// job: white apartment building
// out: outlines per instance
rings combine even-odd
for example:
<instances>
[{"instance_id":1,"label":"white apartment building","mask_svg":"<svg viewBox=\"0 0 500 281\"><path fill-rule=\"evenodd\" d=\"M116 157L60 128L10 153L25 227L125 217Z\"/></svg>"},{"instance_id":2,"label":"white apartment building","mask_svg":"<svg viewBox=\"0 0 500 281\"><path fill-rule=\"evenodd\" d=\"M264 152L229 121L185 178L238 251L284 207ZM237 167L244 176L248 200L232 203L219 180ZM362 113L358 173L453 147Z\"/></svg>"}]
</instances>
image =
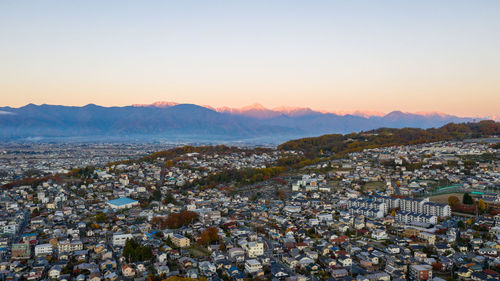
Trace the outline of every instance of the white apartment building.
<instances>
[{"instance_id":1,"label":"white apartment building","mask_svg":"<svg viewBox=\"0 0 500 281\"><path fill-rule=\"evenodd\" d=\"M67 240L60 241L58 245L58 251L59 253L66 252L71 252L78 251L83 249L83 245L82 241L78 240L69 241L71 240L67 239L65 239Z\"/></svg>"},{"instance_id":2,"label":"white apartment building","mask_svg":"<svg viewBox=\"0 0 500 281\"><path fill-rule=\"evenodd\" d=\"M133 238L132 234L113 234L112 243L113 246L117 246L122 247L125 245L127 239L131 239Z\"/></svg>"},{"instance_id":3,"label":"white apartment building","mask_svg":"<svg viewBox=\"0 0 500 281\"><path fill-rule=\"evenodd\" d=\"M260 262L255 259L249 259L245 261L245 271L249 273L254 273L262 270L262 266Z\"/></svg>"},{"instance_id":4,"label":"white apartment building","mask_svg":"<svg viewBox=\"0 0 500 281\"><path fill-rule=\"evenodd\" d=\"M263 255L264 253L264 244L261 242L252 242L254 241L243 244L242 246L246 253L248 257L253 258L255 258Z\"/></svg>"},{"instance_id":5,"label":"white apartment building","mask_svg":"<svg viewBox=\"0 0 500 281\"><path fill-rule=\"evenodd\" d=\"M409 224L413 222L435 224L437 223L437 216L432 215L420 214L411 212L407 212L401 211L403 212L397 212L395 218L395 220L401 223Z\"/></svg>"},{"instance_id":6,"label":"white apartment building","mask_svg":"<svg viewBox=\"0 0 500 281\"><path fill-rule=\"evenodd\" d=\"M53 249L52 245L47 243L48 244L42 244L36 245L34 250L35 252L35 256L45 255L49 255L52 254L53 250Z\"/></svg>"}]
</instances>

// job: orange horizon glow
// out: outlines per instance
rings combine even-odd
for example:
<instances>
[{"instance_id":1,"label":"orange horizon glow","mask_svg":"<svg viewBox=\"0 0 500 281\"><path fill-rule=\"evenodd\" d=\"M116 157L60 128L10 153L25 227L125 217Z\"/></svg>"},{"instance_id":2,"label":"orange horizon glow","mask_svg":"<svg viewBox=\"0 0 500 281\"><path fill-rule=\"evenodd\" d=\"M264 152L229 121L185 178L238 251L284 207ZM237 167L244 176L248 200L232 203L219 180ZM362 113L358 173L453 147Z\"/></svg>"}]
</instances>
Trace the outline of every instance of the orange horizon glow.
<instances>
[{"instance_id":1,"label":"orange horizon glow","mask_svg":"<svg viewBox=\"0 0 500 281\"><path fill-rule=\"evenodd\" d=\"M291 0L234 2L235 1L176 3L153 0L141 1L104 1L90 0L82 2L63 1L56 4L33 1L26 5L13 1L0 2L0 35L4 43L0 45L0 106L20 107L29 103L81 106L91 103L103 106L123 106L161 101L239 108L259 102L268 108L284 106L307 107L317 111L340 112L368 111L387 113L393 111L414 112L438 112L465 117L500 116L500 30L500 1L485 1L480 4L462 0L450 2L443 0L410 2L388 1L375 4L371 1L340 2L316 0L307 2Z\"/></svg>"}]
</instances>

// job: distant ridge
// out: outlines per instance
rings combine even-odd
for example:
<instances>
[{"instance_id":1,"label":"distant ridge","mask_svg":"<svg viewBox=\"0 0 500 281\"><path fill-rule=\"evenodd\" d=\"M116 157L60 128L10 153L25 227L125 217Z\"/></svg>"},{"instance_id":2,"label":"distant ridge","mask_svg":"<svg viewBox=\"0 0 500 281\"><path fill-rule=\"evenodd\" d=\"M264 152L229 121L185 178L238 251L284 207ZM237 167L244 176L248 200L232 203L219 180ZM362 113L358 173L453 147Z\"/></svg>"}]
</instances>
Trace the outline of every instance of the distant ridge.
<instances>
[{"instance_id":1,"label":"distant ridge","mask_svg":"<svg viewBox=\"0 0 500 281\"><path fill-rule=\"evenodd\" d=\"M280 107L269 109L259 104L255 104L237 109L225 107L219 108L189 104L180 104L173 102L157 102L149 105L139 104L121 107L104 107L93 104L82 106L39 105L31 104L18 108L0 107L0 141L31 139L55 139L74 138L100 140L112 139L116 140L135 139L189 141L207 140L214 141L245 141L276 144L294 138L308 137L334 133L347 133L371 130L383 127L396 128L410 127L419 128L439 127L452 122L458 123L474 121L474 118L465 118L439 113L429 113L421 114L396 111L383 115L363 113L342 115L334 113L316 111L310 108Z\"/></svg>"},{"instance_id":2,"label":"distant ridge","mask_svg":"<svg viewBox=\"0 0 500 281\"><path fill-rule=\"evenodd\" d=\"M413 113L408 112L394 111L388 113L384 113L379 111L367 110L341 111L314 110L307 107L299 107L283 106L271 108L267 108L258 102L250 105L238 108L234 108L225 106L219 107L215 107L207 105L202 106L218 112L231 114L234 115L242 115L262 119L266 119L276 117L280 115L285 115L294 117L306 115L319 114L333 114L343 116L347 115L358 116L367 118L388 116L398 114L410 114L424 116L454 117L461 118L459 117L436 111L421 111ZM158 101L151 104L134 104L133 107L159 107L164 108L178 105L180 104L176 102L162 101ZM500 118L500 116L491 116L494 117ZM490 118L495 120L495 118Z\"/></svg>"}]
</instances>

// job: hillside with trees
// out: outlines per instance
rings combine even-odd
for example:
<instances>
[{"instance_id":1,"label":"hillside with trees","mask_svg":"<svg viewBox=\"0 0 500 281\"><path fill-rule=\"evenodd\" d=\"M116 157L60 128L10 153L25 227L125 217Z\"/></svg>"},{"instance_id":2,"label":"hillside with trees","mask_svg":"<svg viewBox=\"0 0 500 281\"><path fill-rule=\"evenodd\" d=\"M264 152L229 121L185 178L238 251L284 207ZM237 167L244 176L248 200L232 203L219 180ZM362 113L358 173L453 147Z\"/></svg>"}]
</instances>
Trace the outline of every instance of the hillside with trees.
<instances>
[{"instance_id":1,"label":"hillside with trees","mask_svg":"<svg viewBox=\"0 0 500 281\"><path fill-rule=\"evenodd\" d=\"M346 153L361 151L365 149L390 146L418 144L442 141L459 140L470 138L479 138L500 135L500 123L490 120L486 120L475 123L462 123L458 124L450 123L439 128L424 129L412 128L393 129L385 128L363 132L343 135L339 134L332 134L316 137L293 140L284 143L278 146L278 149L288 151L302 151L308 158L312 159L319 156L328 155L339 157Z\"/></svg>"}]
</instances>

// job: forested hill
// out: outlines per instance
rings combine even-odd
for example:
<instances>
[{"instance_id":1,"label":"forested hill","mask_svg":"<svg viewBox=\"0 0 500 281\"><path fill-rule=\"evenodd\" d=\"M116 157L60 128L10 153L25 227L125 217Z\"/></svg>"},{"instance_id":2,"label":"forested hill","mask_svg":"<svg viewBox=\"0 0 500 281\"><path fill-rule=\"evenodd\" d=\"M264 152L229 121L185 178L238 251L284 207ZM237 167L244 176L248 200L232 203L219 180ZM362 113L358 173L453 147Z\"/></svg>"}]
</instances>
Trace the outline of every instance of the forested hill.
<instances>
[{"instance_id":1,"label":"forested hill","mask_svg":"<svg viewBox=\"0 0 500 281\"><path fill-rule=\"evenodd\" d=\"M500 123L490 120L486 120L475 123L460 123L458 124L450 123L439 128L422 129L414 128L406 128L398 129L382 128L365 132L346 134L330 134L317 137L305 138L287 141L277 147L281 150L292 150L304 152L310 159L325 154L336 154L340 155L345 153L359 151L363 149L387 146L415 144L452 140L460 140L468 138L476 138L500 135Z\"/></svg>"}]
</instances>

